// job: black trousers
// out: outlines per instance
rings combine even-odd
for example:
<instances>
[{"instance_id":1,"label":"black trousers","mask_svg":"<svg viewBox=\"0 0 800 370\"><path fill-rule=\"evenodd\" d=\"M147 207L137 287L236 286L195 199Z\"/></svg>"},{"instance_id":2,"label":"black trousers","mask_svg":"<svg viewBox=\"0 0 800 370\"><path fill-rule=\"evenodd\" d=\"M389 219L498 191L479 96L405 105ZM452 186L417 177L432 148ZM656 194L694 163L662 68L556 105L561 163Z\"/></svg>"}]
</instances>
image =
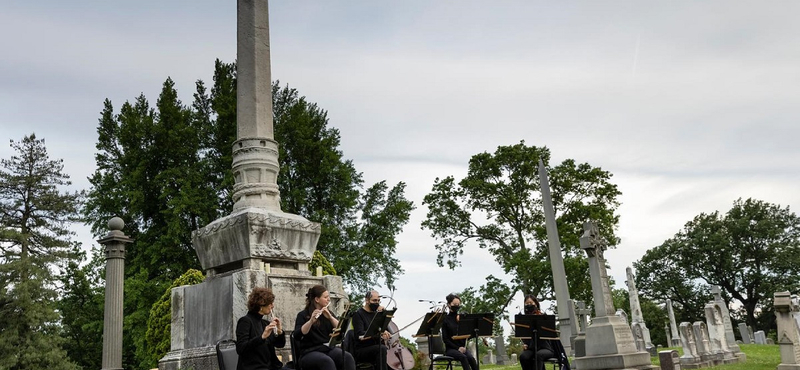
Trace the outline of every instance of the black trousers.
<instances>
[{"instance_id":1,"label":"black trousers","mask_svg":"<svg viewBox=\"0 0 800 370\"><path fill-rule=\"evenodd\" d=\"M460 362L463 370L478 370L478 366L476 360L469 350L466 350L465 353L462 353L456 349L447 349L445 355L452 357L456 360Z\"/></svg>"},{"instance_id":2,"label":"black trousers","mask_svg":"<svg viewBox=\"0 0 800 370\"><path fill-rule=\"evenodd\" d=\"M334 348L327 352L314 351L304 354L301 358L299 364L303 370L355 370L355 362L353 356L349 353L344 351L340 348Z\"/></svg>"},{"instance_id":3,"label":"black trousers","mask_svg":"<svg viewBox=\"0 0 800 370\"><path fill-rule=\"evenodd\" d=\"M387 346L376 344L373 345L355 349L355 359L357 363L368 363L372 364L374 370L387 370L387 360L386 356L387 352Z\"/></svg>"},{"instance_id":4,"label":"black trousers","mask_svg":"<svg viewBox=\"0 0 800 370\"><path fill-rule=\"evenodd\" d=\"M525 350L520 354L519 359L521 366L522 370L545 370L545 361L556 356L552 350L543 348L534 353L532 348L530 348Z\"/></svg>"}]
</instances>

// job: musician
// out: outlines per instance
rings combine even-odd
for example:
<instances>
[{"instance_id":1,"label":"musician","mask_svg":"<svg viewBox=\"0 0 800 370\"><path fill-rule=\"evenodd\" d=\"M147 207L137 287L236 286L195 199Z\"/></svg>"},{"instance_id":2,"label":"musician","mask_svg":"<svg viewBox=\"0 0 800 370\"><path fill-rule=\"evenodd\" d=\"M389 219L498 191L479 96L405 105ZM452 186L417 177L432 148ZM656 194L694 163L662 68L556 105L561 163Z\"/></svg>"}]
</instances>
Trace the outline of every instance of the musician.
<instances>
[{"instance_id":1,"label":"musician","mask_svg":"<svg viewBox=\"0 0 800 370\"><path fill-rule=\"evenodd\" d=\"M300 367L306 370L355 370L355 362L352 355L339 348L332 348L327 345L334 328L338 325L338 320L327 308L330 301L330 294L324 286L316 285L309 289L306 295L306 308L297 314L294 334L298 350Z\"/></svg>"},{"instance_id":2,"label":"musician","mask_svg":"<svg viewBox=\"0 0 800 370\"><path fill-rule=\"evenodd\" d=\"M478 370L478 366L476 360L471 352L466 347L466 343L467 339L453 339L452 337L458 334L458 325L459 319L458 312L461 306L461 301L459 296L451 293L446 296L449 313L445 316L442 328L442 338L446 348L445 355L452 357L460 362L463 370Z\"/></svg>"},{"instance_id":3,"label":"musician","mask_svg":"<svg viewBox=\"0 0 800 370\"><path fill-rule=\"evenodd\" d=\"M389 339L391 335L388 331L385 331L378 336L372 337L363 337L377 312L382 312L385 308L380 305L380 297L378 291L372 290L365 294L365 301L363 306L357 310L352 319L354 334L358 339L355 344L355 360L359 363L372 363L375 370L386 370L387 364L386 354L388 349L382 342Z\"/></svg>"},{"instance_id":4,"label":"musician","mask_svg":"<svg viewBox=\"0 0 800 370\"><path fill-rule=\"evenodd\" d=\"M236 328L236 351L239 356L237 370L276 370L281 369L283 365L276 355L275 348L284 348L286 341L285 334L282 328L281 320L276 317L267 322L263 317L273 312L275 296L269 288L257 287L249 294L247 305L248 309L247 314L238 320Z\"/></svg>"},{"instance_id":5,"label":"musician","mask_svg":"<svg viewBox=\"0 0 800 370\"><path fill-rule=\"evenodd\" d=\"M551 340L539 339L534 347L533 338L523 341L523 351L519 357L522 370L545 370L545 361L556 356ZM524 315L542 315L539 302L533 295L526 295L524 302ZM543 333L539 333L540 338Z\"/></svg>"}]
</instances>

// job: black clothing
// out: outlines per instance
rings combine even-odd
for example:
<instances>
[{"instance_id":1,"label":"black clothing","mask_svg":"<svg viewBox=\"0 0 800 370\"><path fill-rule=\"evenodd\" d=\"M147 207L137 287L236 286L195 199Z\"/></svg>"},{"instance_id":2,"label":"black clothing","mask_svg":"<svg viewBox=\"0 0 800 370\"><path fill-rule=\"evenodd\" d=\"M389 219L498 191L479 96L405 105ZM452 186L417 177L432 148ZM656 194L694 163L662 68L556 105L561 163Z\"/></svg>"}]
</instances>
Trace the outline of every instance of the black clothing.
<instances>
[{"instance_id":1,"label":"black clothing","mask_svg":"<svg viewBox=\"0 0 800 370\"><path fill-rule=\"evenodd\" d=\"M352 321L355 340L354 356L356 361L360 363L372 363L374 370L385 370L387 366L386 354L387 352L387 347L381 344L380 334L371 338L362 341L360 337L364 335L370 324L376 315L376 312L368 312L362 307L357 310L353 317Z\"/></svg>"},{"instance_id":2,"label":"black clothing","mask_svg":"<svg viewBox=\"0 0 800 370\"><path fill-rule=\"evenodd\" d=\"M477 370L478 368L477 362L471 352L467 350L464 354L457 350L461 347L466 347L466 339L460 339L456 340L451 337L457 335L458 329L457 313L451 311L444 319L442 327L442 338L445 345L445 355L452 357L461 362L463 370Z\"/></svg>"},{"instance_id":3,"label":"black clothing","mask_svg":"<svg viewBox=\"0 0 800 370\"><path fill-rule=\"evenodd\" d=\"M537 339L535 348L533 338L522 341L528 347L519 355L519 360L522 370L541 370L545 369L545 361L549 359L561 357L565 368L569 370L569 362L560 341L556 340L541 339L542 334L538 332Z\"/></svg>"},{"instance_id":4,"label":"black clothing","mask_svg":"<svg viewBox=\"0 0 800 370\"><path fill-rule=\"evenodd\" d=\"M276 370L282 368L283 364L278 358L275 352L275 348L284 348L286 341L285 332L279 335L272 335L266 339L262 339L261 335L268 324L262 321L263 316L255 312L250 311L238 320L236 330L236 351L239 356L237 370Z\"/></svg>"},{"instance_id":5,"label":"black clothing","mask_svg":"<svg viewBox=\"0 0 800 370\"><path fill-rule=\"evenodd\" d=\"M307 322L311 320L311 315L312 311L303 310L298 313L294 332L298 353L300 358L296 360L304 370L355 370L355 362L352 355L344 351L340 348L332 348L327 345L334 328L332 322L323 315L320 315L316 323L312 324L307 334L302 334L302 326Z\"/></svg>"}]
</instances>

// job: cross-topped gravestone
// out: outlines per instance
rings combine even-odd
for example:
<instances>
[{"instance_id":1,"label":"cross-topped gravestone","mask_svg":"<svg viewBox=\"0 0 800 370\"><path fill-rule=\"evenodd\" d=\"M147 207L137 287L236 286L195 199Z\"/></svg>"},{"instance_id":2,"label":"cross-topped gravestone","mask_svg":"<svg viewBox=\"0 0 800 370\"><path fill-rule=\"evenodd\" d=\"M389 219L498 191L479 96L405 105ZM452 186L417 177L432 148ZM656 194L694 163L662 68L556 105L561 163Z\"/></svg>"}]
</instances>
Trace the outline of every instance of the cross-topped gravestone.
<instances>
[{"instance_id":1,"label":"cross-topped gravestone","mask_svg":"<svg viewBox=\"0 0 800 370\"><path fill-rule=\"evenodd\" d=\"M583 228L584 232L580 239L580 246L587 253L596 314L586 331L586 355L575 359L576 368L583 370L604 369L656 369L651 365L649 352L639 351L636 347L631 329L620 317L616 316L610 290L606 268L606 261L603 255L607 245L595 224L591 222L585 222Z\"/></svg>"}]
</instances>

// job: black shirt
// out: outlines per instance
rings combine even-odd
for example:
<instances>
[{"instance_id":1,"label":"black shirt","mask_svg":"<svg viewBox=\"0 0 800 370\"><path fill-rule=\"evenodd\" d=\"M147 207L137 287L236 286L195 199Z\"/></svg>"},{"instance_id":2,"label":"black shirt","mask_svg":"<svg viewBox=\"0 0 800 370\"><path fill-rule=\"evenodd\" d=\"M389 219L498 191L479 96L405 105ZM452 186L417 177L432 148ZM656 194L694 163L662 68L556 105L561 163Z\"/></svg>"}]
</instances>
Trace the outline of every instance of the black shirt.
<instances>
[{"instance_id":1,"label":"black shirt","mask_svg":"<svg viewBox=\"0 0 800 370\"><path fill-rule=\"evenodd\" d=\"M332 322L323 314L319 316L316 323L312 324L307 334L302 333L302 326L311 319L311 312L304 310L297 313L294 335L298 345L298 353L305 354L314 351L321 351L327 353L330 348L326 345L330 340L330 335L334 328Z\"/></svg>"},{"instance_id":2,"label":"black shirt","mask_svg":"<svg viewBox=\"0 0 800 370\"><path fill-rule=\"evenodd\" d=\"M362 307L357 310L352 319L354 333L356 340L355 348L358 349L380 344L380 335L378 335L369 339L363 340L358 339L366 333L366 330L376 315L376 311L368 312Z\"/></svg>"},{"instance_id":3,"label":"black shirt","mask_svg":"<svg viewBox=\"0 0 800 370\"><path fill-rule=\"evenodd\" d=\"M442 338L446 349L457 349L461 347L466 347L466 339L455 340L451 338L457 334L458 330L457 314L451 311L444 319L442 327Z\"/></svg>"},{"instance_id":4,"label":"black shirt","mask_svg":"<svg viewBox=\"0 0 800 370\"><path fill-rule=\"evenodd\" d=\"M256 312L249 312L238 320L236 330L236 351L239 356L237 370L245 370L268 369L273 370L280 369L283 365L275 353L275 348L284 348L286 341L285 332L279 335L274 334L264 340L261 336L267 324L261 319L264 317Z\"/></svg>"}]
</instances>

